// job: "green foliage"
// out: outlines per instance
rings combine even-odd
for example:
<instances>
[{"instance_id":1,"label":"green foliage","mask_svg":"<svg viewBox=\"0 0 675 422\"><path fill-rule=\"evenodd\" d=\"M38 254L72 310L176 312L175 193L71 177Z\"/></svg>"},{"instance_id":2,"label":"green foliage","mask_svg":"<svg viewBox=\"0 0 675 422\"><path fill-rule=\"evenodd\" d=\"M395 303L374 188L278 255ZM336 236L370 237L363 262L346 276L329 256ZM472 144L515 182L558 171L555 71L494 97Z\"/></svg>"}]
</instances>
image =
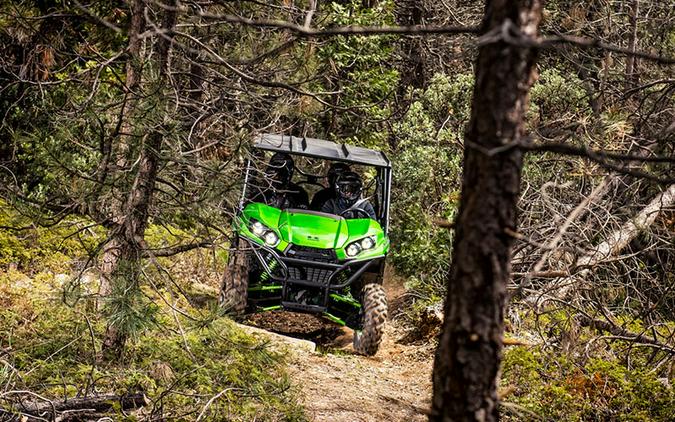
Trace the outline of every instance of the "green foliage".
<instances>
[{"instance_id":1,"label":"green foliage","mask_svg":"<svg viewBox=\"0 0 675 422\"><path fill-rule=\"evenodd\" d=\"M323 115L308 113L301 117L306 120L314 121L322 126L326 134L322 136L354 144L382 148L386 145L387 137L384 122L391 114L388 98L392 96L398 85L399 74L395 66L381 66L390 60L395 50L395 38L391 36L346 37L338 36L327 40L319 46L313 59L317 62L318 74L323 75L322 82L315 87L314 91L333 92L333 96L328 98L328 102L350 110L346 112L337 112L337 110L325 110ZM375 7L369 7L363 2L355 0L344 2L330 2L326 18L326 25L385 25L394 23L394 2L389 0L376 2Z\"/></svg>"},{"instance_id":2,"label":"green foliage","mask_svg":"<svg viewBox=\"0 0 675 422\"><path fill-rule=\"evenodd\" d=\"M140 334L154 323L158 308L154 301L145 296L139 286L139 282L136 278L139 270L132 267L139 264L126 261L121 261L114 275L111 285L112 290L104 301L104 310L109 326L115 329L125 338L136 339Z\"/></svg>"},{"instance_id":3,"label":"green foliage","mask_svg":"<svg viewBox=\"0 0 675 422\"><path fill-rule=\"evenodd\" d=\"M412 93L415 98L404 117L394 128L399 149L394 155L395 173L392 214L393 220L391 236L395 246L391 255L392 260L401 274L409 277L413 288L433 302L444 297L446 276L451 260L452 231L436 226L434 219L453 220L457 211L461 181L461 138L464 125L468 122L473 81L472 76L460 74L452 78L444 75L435 75L428 89Z\"/></svg>"},{"instance_id":4,"label":"green foliage","mask_svg":"<svg viewBox=\"0 0 675 422\"><path fill-rule=\"evenodd\" d=\"M541 420L572 421L584 420L603 421L669 421L675 412L675 392L658 379L656 375L645 367L628 369L621 363L614 359L593 358L579 362L568 356L535 348L530 349L521 346L507 349L504 355L502 381L503 386L513 386L514 390L505 400L508 404L515 404L514 410L507 413L505 420Z\"/></svg>"},{"instance_id":5,"label":"green foliage","mask_svg":"<svg viewBox=\"0 0 675 422\"><path fill-rule=\"evenodd\" d=\"M6 387L17 390L27 389L48 397L73 397L95 386L97 392L120 393L143 391L153 402L153 406L144 410L158 412L154 416L164 418L181 418L190 413L193 420L212 396L225 391L206 411L204 420L261 421L300 421L305 419L283 367L285 355L270 350L262 343L242 333L226 318L214 317L205 325L180 316L180 330L168 306L156 307L156 319L160 324L144 330L125 352L121 360L103 365L95 363L101 348L100 339L106 325L105 321L94 313L88 303L81 302L75 307L68 306L55 297L57 287L37 283L18 273L0 273L0 347L10 352L2 358L7 365L0 364L0 381ZM119 408L110 416L121 420L123 416ZM192 311L190 317L199 322L199 313Z\"/></svg>"},{"instance_id":6,"label":"green foliage","mask_svg":"<svg viewBox=\"0 0 675 422\"><path fill-rule=\"evenodd\" d=\"M574 314L558 309L539 314L534 318L528 313L521 313L517 319L519 327L515 334L535 341L538 345L527 347L519 346L506 348L503 356L501 381L502 389L509 392L505 400L506 420L607 421L669 421L675 411L675 391L670 384L674 381L672 370L652 364L667 355L657 349L642 347L633 342L599 337L600 333L580 325L575 321ZM616 321L627 329L637 332L645 332L644 325L638 320L619 315ZM514 306L510 313L518 312ZM541 338L547 339L544 343L539 343ZM541 334L536 336L531 334L536 331Z\"/></svg>"},{"instance_id":7,"label":"green foliage","mask_svg":"<svg viewBox=\"0 0 675 422\"><path fill-rule=\"evenodd\" d=\"M69 217L50 227L42 227L35 225L31 219L23 216L0 198L0 226L16 229L0 229L0 268L5 267L12 263L16 265L25 272L29 273L42 271L67 272L71 260L88 256L89 252L95 250L99 242L103 239L102 230L98 227L92 227L91 223L83 218Z\"/></svg>"},{"instance_id":8,"label":"green foliage","mask_svg":"<svg viewBox=\"0 0 675 422\"><path fill-rule=\"evenodd\" d=\"M542 71L537 81L533 86L530 92L530 101L528 120L532 122L546 122L561 119L566 123L571 119L581 119L590 115L591 111L586 93L582 86L582 82L576 75L565 73L555 68L548 68Z\"/></svg>"}]
</instances>

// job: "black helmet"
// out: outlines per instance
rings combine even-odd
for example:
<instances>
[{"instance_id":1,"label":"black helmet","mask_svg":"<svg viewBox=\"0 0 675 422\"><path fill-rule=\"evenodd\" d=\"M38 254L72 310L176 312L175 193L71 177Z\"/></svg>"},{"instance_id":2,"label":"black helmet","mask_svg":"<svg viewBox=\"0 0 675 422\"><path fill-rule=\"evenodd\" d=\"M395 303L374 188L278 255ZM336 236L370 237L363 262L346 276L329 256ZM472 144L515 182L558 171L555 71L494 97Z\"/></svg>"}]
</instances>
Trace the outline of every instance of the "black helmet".
<instances>
[{"instance_id":1,"label":"black helmet","mask_svg":"<svg viewBox=\"0 0 675 422\"><path fill-rule=\"evenodd\" d=\"M352 171L346 171L337 176L335 184L335 190L339 197L351 202L359 198L363 186L361 177L356 173Z\"/></svg>"},{"instance_id":2,"label":"black helmet","mask_svg":"<svg viewBox=\"0 0 675 422\"><path fill-rule=\"evenodd\" d=\"M278 152L271 157L269 162L265 171L265 175L269 181L276 185L286 185L291 181L294 169L294 162L289 154Z\"/></svg>"},{"instance_id":3,"label":"black helmet","mask_svg":"<svg viewBox=\"0 0 675 422\"><path fill-rule=\"evenodd\" d=\"M334 187L335 181L339 175L345 172L351 171L350 167L346 164L341 162L334 162L329 168L327 173L327 177L329 186Z\"/></svg>"}]
</instances>

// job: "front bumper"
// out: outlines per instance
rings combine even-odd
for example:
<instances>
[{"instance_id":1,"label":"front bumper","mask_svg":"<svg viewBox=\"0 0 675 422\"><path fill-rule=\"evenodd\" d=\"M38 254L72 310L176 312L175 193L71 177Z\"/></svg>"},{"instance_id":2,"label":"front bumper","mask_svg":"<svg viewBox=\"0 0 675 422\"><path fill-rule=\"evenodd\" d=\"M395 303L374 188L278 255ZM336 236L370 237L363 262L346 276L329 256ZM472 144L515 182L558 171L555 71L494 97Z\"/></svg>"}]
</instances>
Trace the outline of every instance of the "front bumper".
<instances>
[{"instance_id":1,"label":"front bumper","mask_svg":"<svg viewBox=\"0 0 675 422\"><path fill-rule=\"evenodd\" d=\"M285 309L303 312L324 314L336 322L344 321L348 326L351 314L360 312L360 304L352 298L340 296L342 292L368 272L378 273L382 267L383 256L363 260L337 261L332 251L298 247L291 244L283 253L242 237L247 242L261 269L261 276L249 280L249 303L261 309Z\"/></svg>"}]
</instances>

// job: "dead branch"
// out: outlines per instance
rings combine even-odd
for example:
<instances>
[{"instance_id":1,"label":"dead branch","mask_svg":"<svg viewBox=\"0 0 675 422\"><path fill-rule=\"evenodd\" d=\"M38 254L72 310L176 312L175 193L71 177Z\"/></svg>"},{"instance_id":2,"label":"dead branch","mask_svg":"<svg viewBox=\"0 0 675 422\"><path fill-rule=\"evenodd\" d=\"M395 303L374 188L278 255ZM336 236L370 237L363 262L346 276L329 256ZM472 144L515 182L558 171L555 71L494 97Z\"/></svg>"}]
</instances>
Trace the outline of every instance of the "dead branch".
<instances>
[{"instance_id":1,"label":"dead branch","mask_svg":"<svg viewBox=\"0 0 675 422\"><path fill-rule=\"evenodd\" d=\"M543 254L530 271L523 274L526 278L518 287L519 291L529 286L533 277L542 278L549 278L566 277L570 275L569 271L542 271L549 258L557 247L570 226L587 211L589 206L595 201L603 197L608 190L611 183L616 179L616 175L609 175L599 185L595 187L591 193L579 203L567 217L563 224L559 226L554 236L547 244L539 248L544 250Z\"/></svg>"},{"instance_id":2,"label":"dead branch","mask_svg":"<svg viewBox=\"0 0 675 422\"><path fill-rule=\"evenodd\" d=\"M675 183L659 194L633 218L625 223L617 230L611 233L607 239L589 251L575 262L571 276L562 278L556 281L553 289L557 291L556 297L564 297L575 285L577 281L586 279L594 267L618 254L641 232L649 228L654 222L664 209L671 207L675 204Z\"/></svg>"},{"instance_id":3,"label":"dead branch","mask_svg":"<svg viewBox=\"0 0 675 422\"><path fill-rule=\"evenodd\" d=\"M553 143L533 144L528 141L519 141L506 144L493 148L486 148L476 144L467 140L464 144L466 148L471 148L479 151L487 156L491 157L508 152L515 148L528 152L552 152L560 154L581 157L589 160L599 165L604 168L623 174L630 175L634 177L650 180L662 184L670 184L675 183L675 177L659 177L644 171L632 168L626 166L625 162L637 161L652 162L661 162L668 163L675 162L673 157L650 157L639 155L635 155L611 153L586 147L578 147L562 143Z\"/></svg>"},{"instance_id":4,"label":"dead branch","mask_svg":"<svg viewBox=\"0 0 675 422\"><path fill-rule=\"evenodd\" d=\"M438 218L434 218L432 221L433 224L441 228L450 229L454 229L455 225L454 221L446 220L448 219Z\"/></svg>"},{"instance_id":5,"label":"dead branch","mask_svg":"<svg viewBox=\"0 0 675 422\"><path fill-rule=\"evenodd\" d=\"M290 31L302 37L325 37L341 35L355 35L368 36L381 35L410 34L479 34L480 28L476 26L442 26L420 25L398 26L339 26L323 29L314 29L304 25L299 25L286 21L267 19L251 19L240 16L229 14L214 14L203 12L198 13L199 17L260 28L275 28Z\"/></svg>"},{"instance_id":6,"label":"dead branch","mask_svg":"<svg viewBox=\"0 0 675 422\"><path fill-rule=\"evenodd\" d=\"M576 268L582 268L589 269L606 259L617 254L627 246L640 232L645 230L650 227L663 210L672 206L675 204L675 183L667 189L659 194L644 208L632 219L624 224L620 229L612 233L609 238L594 248L588 253L577 261Z\"/></svg>"},{"instance_id":7,"label":"dead branch","mask_svg":"<svg viewBox=\"0 0 675 422\"><path fill-rule=\"evenodd\" d=\"M524 151L537 152L550 152L574 156L591 158L593 161L610 159L621 161L626 161L662 163L675 163L675 157L671 156L650 156L635 154L625 154L593 149L587 146L576 146L564 143L531 143L529 144L521 143L517 146Z\"/></svg>"},{"instance_id":8,"label":"dead branch","mask_svg":"<svg viewBox=\"0 0 675 422\"><path fill-rule=\"evenodd\" d=\"M615 323L605 320L593 319L585 315L578 315L576 318L580 325L594 329L607 332L618 337L622 340L658 346L658 348L671 354L675 354L675 349L673 346L660 342L653 338L640 334L632 332L615 324Z\"/></svg>"},{"instance_id":9,"label":"dead branch","mask_svg":"<svg viewBox=\"0 0 675 422\"><path fill-rule=\"evenodd\" d=\"M407 35L428 34L479 34L482 29L477 26L445 26L423 25L393 26L339 26L323 29L313 29L306 25L299 25L285 21L269 19L252 19L230 14L215 14L200 12L199 17L260 28L274 28L293 32L301 37L327 37L340 35L345 36ZM499 37L489 37L490 41L500 40L514 44L527 45L544 49L557 48L561 45L571 45L583 49L599 49L619 53L627 56L641 58L663 64L675 64L675 58L662 56L607 43L597 38L582 37L557 33L556 35L538 39L523 40L520 34L509 34L509 31L513 31L513 23L506 28L499 28Z\"/></svg>"},{"instance_id":10,"label":"dead branch","mask_svg":"<svg viewBox=\"0 0 675 422\"><path fill-rule=\"evenodd\" d=\"M200 421L209 407L210 407L213 402L225 394L231 391L236 390L238 389L234 387L228 387L210 398L201 411L196 420L196 421Z\"/></svg>"},{"instance_id":11,"label":"dead branch","mask_svg":"<svg viewBox=\"0 0 675 422\"><path fill-rule=\"evenodd\" d=\"M524 276L534 278L554 278L567 277L571 275L569 271L563 270L552 270L548 271L538 271L520 272L516 272L512 273L513 276L520 277ZM528 287L526 284L519 285L519 290Z\"/></svg>"},{"instance_id":12,"label":"dead branch","mask_svg":"<svg viewBox=\"0 0 675 422\"><path fill-rule=\"evenodd\" d=\"M142 393L132 393L134 394L116 395L105 395L92 397L74 398L58 401L47 400L37 401L17 401L13 403L14 407L22 413L34 416L47 417L53 418L57 416L55 413L70 412L77 410L87 410L99 413L109 411L117 404L124 410L137 408L146 406L150 403L148 398ZM13 392L9 392L2 395L6 396Z\"/></svg>"},{"instance_id":13,"label":"dead branch","mask_svg":"<svg viewBox=\"0 0 675 422\"><path fill-rule=\"evenodd\" d=\"M543 39L538 43L541 48L554 48L562 44L567 45L572 45L582 49L598 49L622 54L627 56L640 58L656 62L662 64L675 64L675 58L662 56L641 51L636 51L629 48L619 46L607 43L597 38L582 37L557 33L557 36L549 37Z\"/></svg>"}]
</instances>

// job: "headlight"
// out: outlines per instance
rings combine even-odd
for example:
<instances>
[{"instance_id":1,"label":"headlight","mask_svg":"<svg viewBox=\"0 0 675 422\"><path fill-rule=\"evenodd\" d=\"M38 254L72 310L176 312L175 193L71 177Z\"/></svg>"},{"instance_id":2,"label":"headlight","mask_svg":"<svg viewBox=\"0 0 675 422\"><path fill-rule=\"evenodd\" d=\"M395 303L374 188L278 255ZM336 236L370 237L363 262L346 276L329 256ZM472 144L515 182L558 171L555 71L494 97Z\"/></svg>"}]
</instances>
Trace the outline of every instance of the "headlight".
<instances>
[{"instance_id":1,"label":"headlight","mask_svg":"<svg viewBox=\"0 0 675 422\"><path fill-rule=\"evenodd\" d=\"M272 231L268 231L264 236L263 238L266 244L273 247L277 245L279 242L279 237Z\"/></svg>"},{"instance_id":2,"label":"headlight","mask_svg":"<svg viewBox=\"0 0 675 422\"><path fill-rule=\"evenodd\" d=\"M356 256L361 252L365 250L373 249L376 244L376 240L375 236L369 236L364 238L357 241L353 242L347 246L346 251L347 256L352 257Z\"/></svg>"},{"instance_id":3,"label":"headlight","mask_svg":"<svg viewBox=\"0 0 675 422\"><path fill-rule=\"evenodd\" d=\"M248 229L255 235L260 238L264 241L266 245L273 247L277 246L279 244L280 240L277 234L259 221L253 220Z\"/></svg>"},{"instance_id":4,"label":"headlight","mask_svg":"<svg viewBox=\"0 0 675 422\"><path fill-rule=\"evenodd\" d=\"M268 230L263 224L258 221L255 221L250 227L251 232L257 236L262 237L267 230Z\"/></svg>"},{"instance_id":5,"label":"headlight","mask_svg":"<svg viewBox=\"0 0 675 422\"><path fill-rule=\"evenodd\" d=\"M372 249L375 245L375 241L374 237L370 236L372 237L367 237L361 240L360 245L361 246L363 250Z\"/></svg>"},{"instance_id":6,"label":"headlight","mask_svg":"<svg viewBox=\"0 0 675 422\"><path fill-rule=\"evenodd\" d=\"M346 254L351 257L355 256L359 253L360 253L362 249L361 248L358 244L359 243L355 242L351 244L346 248Z\"/></svg>"}]
</instances>

